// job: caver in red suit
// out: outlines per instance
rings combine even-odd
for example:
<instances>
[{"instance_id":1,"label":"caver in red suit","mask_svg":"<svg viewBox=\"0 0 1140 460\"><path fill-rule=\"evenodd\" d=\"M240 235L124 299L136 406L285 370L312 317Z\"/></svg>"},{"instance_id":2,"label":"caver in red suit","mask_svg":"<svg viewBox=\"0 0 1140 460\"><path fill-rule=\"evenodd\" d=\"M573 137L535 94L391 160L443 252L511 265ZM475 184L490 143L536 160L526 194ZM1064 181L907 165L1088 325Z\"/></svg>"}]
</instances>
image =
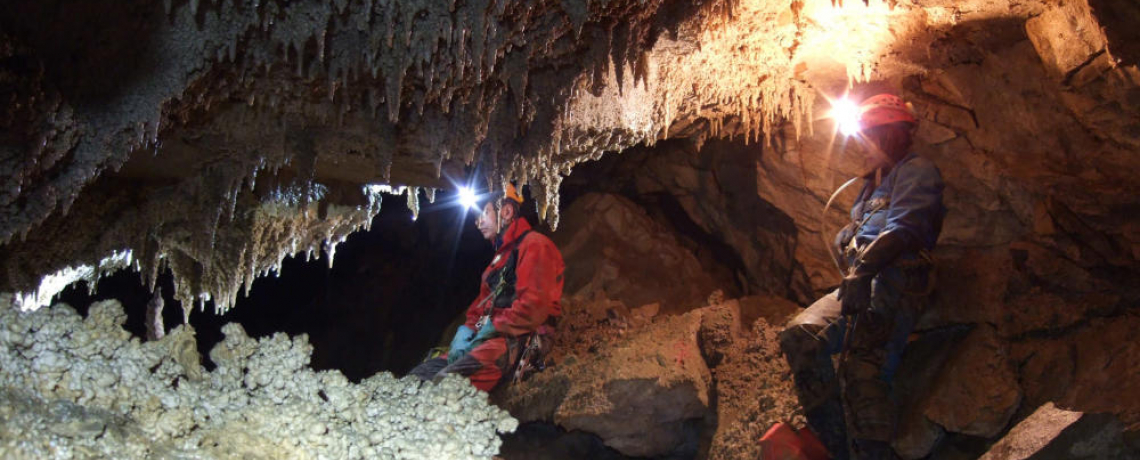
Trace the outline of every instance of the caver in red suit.
<instances>
[{"instance_id":1,"label":"caver in red suit","mask_svg":"<svg viewBox=\"0 0 1140 460\"><path fill-rule=\"evenodd\" d=\"M525 218L515 217L521 200L512 188L507 190L501 207L512 206L514 211L497 212L493 203L488 203L477 224L481 231L500 223L506 226L493 237L497 252L483 274L480 293L467 309L465 324L459 328L447 355L428 360L410 372L424 380L434 380L451 373L467 376L478 389L489 391L511 374L517 363L523 346L533 333L548 337L561 313L560 299L562 294L564 265L560 252L549 238L533 230ZM494 236L492 232L484 232L484 236ZM490 225L486 221L500 219Z\"/></svg>"}]
</instances>

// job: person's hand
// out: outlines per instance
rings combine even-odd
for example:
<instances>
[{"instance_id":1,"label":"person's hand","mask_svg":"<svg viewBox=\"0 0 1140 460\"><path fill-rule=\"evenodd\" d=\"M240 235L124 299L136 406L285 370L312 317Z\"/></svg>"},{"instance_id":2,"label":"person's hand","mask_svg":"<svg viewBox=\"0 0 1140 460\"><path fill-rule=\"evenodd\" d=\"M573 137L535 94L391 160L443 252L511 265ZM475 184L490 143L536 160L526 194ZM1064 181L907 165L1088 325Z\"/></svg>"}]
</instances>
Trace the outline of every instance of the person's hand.
<instances>
[{"instance_id":1,"label":"person's hand","mask_svg":"<svg viewBox=\"0 0 1140 460\"><path fill-rule=\"evenodd\" d=\"M839 297L842 307L841 312L843 316L852 315L857 315L870 308L871 290L873 275L857 275L853 274L845 277L842 282L839 292Z\"/></svg>"},{"instance_id":2,"label":"person's hand","mask_svg":"<svg viewBox=\"0 0 1140 460\"><path fill-rule=\"evenodd\" d=\"M497 332L494 327L493 322L488 318L479 330L475 335L472 341L474 343L480 343L493 337Z\"/></svg>"},{"instance_id":3,"label":"person's hand","mask_svg":"<svg viewBox=\"0 0 1140 460\"><path fill-rule=\"evenodd\" d=\"M463 324L457 328L455 335L450 344L447 360L449 364L454 362L471 351L473 347L473 339L474 331Z\"/></svg>"}]
</instances>

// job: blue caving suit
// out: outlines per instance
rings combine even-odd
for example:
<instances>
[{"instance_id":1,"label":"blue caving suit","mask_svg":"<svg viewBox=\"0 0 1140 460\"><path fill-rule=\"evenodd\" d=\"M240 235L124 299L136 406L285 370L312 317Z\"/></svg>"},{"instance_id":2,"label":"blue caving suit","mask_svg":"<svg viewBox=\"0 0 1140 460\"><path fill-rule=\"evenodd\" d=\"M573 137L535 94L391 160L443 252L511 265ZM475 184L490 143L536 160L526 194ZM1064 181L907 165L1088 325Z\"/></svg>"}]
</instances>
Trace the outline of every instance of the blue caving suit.
<instances>
[{"instance_id":1,"label":"blue caving suit","mask_svg":"<svg viewBox=\"0 0 1140 460\"><path fill-rule=\"evenodd\" d=\"M847 319L842 316L838 290L823 297L796 316L780 334L781 345L791 368L799 397L809 424L836 459L847 459L849 454L848 433L857 445L862 440L889 442L894 434L896 414L890 393L892 380L908 338L927 299L931 287L929 251L933 249L940 232L945 211L942 203L943 181L934 163L911 153L882 175L881 183L876 188L873 174L868 177L851 211L852 223L839 232L835 241L839 254L850 267L858 252L886 232L900 232L906 241L906 249L873 277L870 308L858 316L838 378L830 356L840 352L843 346Z\"/></svg>"}]
</instances>

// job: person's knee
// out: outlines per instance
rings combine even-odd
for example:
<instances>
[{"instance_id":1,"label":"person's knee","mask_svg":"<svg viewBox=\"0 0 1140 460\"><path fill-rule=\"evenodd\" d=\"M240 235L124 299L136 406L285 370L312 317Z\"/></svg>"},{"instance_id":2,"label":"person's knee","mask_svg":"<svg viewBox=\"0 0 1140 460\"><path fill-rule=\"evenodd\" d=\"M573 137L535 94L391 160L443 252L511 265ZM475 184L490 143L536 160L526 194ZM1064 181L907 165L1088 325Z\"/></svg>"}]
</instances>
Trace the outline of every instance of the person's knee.
<instances>
[{"instance_id":1,"label":"person's knee","mask_svg":"<svg viewBox=\"0 0 1140 460\"><path fill-rule=\"evenodd\" d=\"M418 365L408 373L424 381L431 380L447 365L447 360L444 358L433 358Z\"/></svg>"},{"instance_id":2,"label":"person's knee","mask_svg":"<svg viewBox=\"0 0 1140 460\"><path fill-rule=\"evenodd\" d=\"M791 324L780 332L777 336L780 348L784 355L790 359L794 359L800 356L811 356L818 352L821 345L821 340L818 336L820 329L811 325L797 324Z\"/></svg>"}]
</instances>

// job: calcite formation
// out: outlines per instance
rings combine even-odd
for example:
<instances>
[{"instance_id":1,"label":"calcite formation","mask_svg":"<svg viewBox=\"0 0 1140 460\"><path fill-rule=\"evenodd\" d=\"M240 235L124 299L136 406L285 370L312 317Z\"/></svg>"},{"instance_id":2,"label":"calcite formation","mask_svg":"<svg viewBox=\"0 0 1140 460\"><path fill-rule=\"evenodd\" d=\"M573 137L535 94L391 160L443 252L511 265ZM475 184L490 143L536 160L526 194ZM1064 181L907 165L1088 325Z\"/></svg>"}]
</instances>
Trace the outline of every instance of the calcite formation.
<instances>
[{"instance_id":1,"label":"calcite formation","mask_svg":"<svg viewBox=\"0 0 1140 460\"><path fill-rule=\"evenodd\" d=\"M487 397L460 378L448 378L437 384L425 384L416 379L397 379L385 372L353 384L337 371L314 372L307 367L312 349L304 335L292 338L280 333L255 341L236 323L224 327L225 338L208 353L215 369L203 369L191 327L181 325L159 340L142 343L120 327L126 316L117 300L94 303L84 319L64 303L24 314L13 308L7 295L0 304L0 412L0 458L289 458L488 459L498 452L501 441L496 434L514 431L518 422L507 413L487 403Z\"/></svg>"}]
</instances>

